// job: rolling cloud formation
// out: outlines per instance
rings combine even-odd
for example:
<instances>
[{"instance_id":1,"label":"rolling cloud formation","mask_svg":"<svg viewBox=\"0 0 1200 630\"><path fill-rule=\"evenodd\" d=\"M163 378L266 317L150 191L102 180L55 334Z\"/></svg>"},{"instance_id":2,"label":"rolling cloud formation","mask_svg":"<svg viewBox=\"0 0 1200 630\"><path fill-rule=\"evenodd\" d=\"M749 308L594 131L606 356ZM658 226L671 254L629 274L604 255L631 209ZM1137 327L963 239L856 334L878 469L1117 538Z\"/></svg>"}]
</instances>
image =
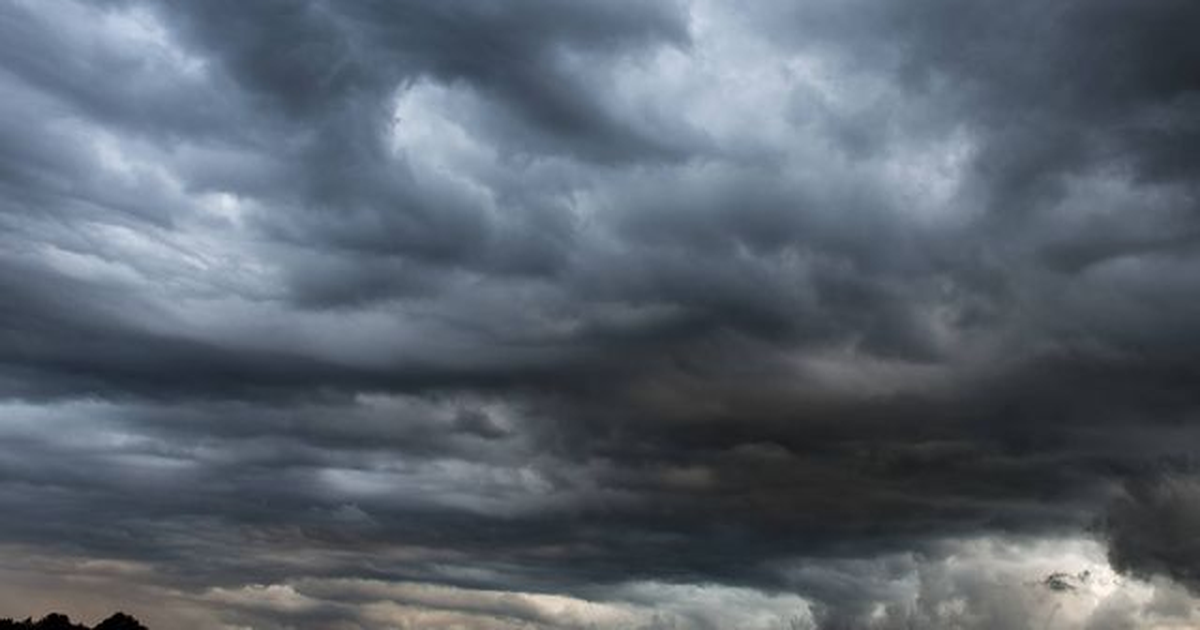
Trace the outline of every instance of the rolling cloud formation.
<instances>
[{"instance_id":1,"label":"rolling cloud formation","mask_svg":"<svg viewBox=\"0 0 1200 630\"><path fill-rule=\"evenodd\" d=\"M492 628L1168 628L1200 623L1200 468L1200 37L1200 5L1190 0L720 2L716 0L296 1L13 0L0 6L0 502L0 616L39 616L30 601L84 616L127 607L151 627Z\"/></svg>"}]
</instances>

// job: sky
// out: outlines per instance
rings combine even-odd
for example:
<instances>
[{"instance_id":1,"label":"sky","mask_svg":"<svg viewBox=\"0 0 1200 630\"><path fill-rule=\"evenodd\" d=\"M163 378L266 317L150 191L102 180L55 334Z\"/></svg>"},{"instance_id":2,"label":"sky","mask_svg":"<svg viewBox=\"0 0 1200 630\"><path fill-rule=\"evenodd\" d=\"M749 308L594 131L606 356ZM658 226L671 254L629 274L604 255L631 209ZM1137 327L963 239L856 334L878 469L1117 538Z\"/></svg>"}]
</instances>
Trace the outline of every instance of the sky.
<instances>
[{"instance_id":1,"label":"sky","mask_svg":"<svg viewBox=\"0 0 1200 630\"><path fill-rule=\"evenodd\" d=\"M1169 629L1200 628L1200 4L1192 0L591 0L2 0L0 25L0 616L38 616L55 609L92 623L123 609L157 629L867 630Z\"/></svg>"}]
</instances>

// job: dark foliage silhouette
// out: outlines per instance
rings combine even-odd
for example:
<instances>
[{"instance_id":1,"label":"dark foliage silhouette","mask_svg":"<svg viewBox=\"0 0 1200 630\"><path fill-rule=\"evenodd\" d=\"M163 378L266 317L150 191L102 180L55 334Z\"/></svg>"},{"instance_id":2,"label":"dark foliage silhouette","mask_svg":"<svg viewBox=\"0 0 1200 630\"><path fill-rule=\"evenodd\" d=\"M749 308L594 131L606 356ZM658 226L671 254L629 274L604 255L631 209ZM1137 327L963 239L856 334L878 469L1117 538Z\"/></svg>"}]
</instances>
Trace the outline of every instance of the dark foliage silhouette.
<instances>
[{"instance_id":1,"label":"dark foliage silhouette","mask_svg":"<svg viewBox=\"0 0 1200 630\"><path fill-rule=\"evenodd\" d=\"M111 616L90 629L85 625L73 623L65 614L51 613L37 621L27 618L21 622L10 619L0 619L0 630L148 630L133 617L122 612L117 612Z\"/></svg>"}]
</instances>

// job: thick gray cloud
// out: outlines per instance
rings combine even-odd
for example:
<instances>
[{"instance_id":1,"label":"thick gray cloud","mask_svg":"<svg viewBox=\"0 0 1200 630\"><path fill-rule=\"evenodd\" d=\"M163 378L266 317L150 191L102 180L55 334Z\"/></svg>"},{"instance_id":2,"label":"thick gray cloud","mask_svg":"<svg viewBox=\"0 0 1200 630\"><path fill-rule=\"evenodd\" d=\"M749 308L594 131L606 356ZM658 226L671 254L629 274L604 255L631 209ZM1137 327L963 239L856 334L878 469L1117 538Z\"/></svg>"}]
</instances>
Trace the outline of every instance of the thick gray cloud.
<instances>
[{"instance_id":1,"label":"thick gray cloud","mask_svg":"<svg viewBox=\"0 0 1200 630\"><path fill-rule=\"evenodd\" d=\"M404 627L859 628L1147 627L1194 622L1196 481L1200 293L1197 11L1191 2L766 2L747 7L727 2L200 2L19 0L0 8L0 507L0 542L15 551L0 576L13 593L55 592L84 615L127 597L190 627Z\"/></svg>"}]
</instances>

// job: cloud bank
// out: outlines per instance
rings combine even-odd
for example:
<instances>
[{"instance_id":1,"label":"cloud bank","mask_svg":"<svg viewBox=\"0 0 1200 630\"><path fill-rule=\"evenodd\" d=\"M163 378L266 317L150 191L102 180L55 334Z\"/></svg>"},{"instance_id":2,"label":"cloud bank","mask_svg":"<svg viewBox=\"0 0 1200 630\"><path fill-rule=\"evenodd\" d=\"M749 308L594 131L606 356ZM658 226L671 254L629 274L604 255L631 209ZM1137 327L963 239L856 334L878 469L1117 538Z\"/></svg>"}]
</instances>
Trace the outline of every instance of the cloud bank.
<instances>
[{"instance_id":1,"label":"cloud bank","mask_svg":"<svg viewBox=\"0 0 1200 630\"><path fill-rule=\"evenodd\" d=\"M13 0L0 14L0 489L1 576L3 616L39 615L18 607L64 599L75 618L143 601L151 627L940 628L1165 628L1195 625L1200 487L1192 445L1199 443L1200 194L1200 7L1186 0L1033 2L679 2L510 0L504 2Z\"/></svg>"}]
</instances>

